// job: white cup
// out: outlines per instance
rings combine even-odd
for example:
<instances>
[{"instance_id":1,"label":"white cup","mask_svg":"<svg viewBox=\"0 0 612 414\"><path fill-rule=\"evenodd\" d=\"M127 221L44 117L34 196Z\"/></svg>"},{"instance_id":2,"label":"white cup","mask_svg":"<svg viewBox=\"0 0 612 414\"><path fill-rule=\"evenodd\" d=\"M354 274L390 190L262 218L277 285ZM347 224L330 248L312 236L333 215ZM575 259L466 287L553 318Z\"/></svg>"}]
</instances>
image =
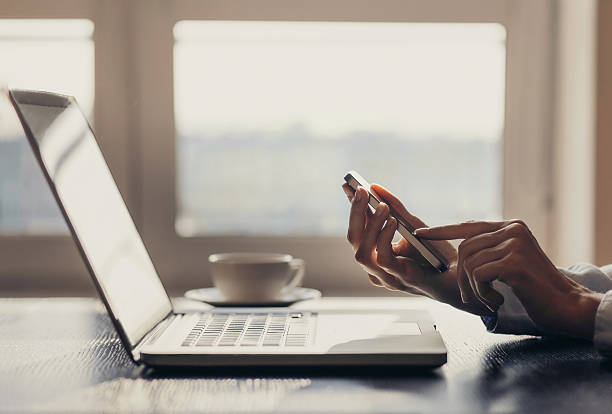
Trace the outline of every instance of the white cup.
<instances>
[{"instance_id":1,"label":"white cup","mask_svg":"<svg viewBox=\"0 0 612 414\"><path fill-rule=\"evenodd\" d=\"M305 273L305 262L301 259L294 258L289 254L267 253L220 253L209 256L209 261L213 283L219 290L226 300L238 302L261 302L278 300L284 295L290 292L301 283Z\"/></svg>"}]
</instances>

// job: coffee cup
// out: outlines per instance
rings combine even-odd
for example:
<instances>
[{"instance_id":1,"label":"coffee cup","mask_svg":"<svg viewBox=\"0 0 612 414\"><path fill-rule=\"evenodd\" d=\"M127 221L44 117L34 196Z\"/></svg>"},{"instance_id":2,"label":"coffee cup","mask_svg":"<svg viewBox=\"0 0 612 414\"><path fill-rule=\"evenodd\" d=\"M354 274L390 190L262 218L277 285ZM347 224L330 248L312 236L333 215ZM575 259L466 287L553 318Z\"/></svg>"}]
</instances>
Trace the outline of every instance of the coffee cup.
<instances>
[{"instance_id":1,"label":"coffee cup","mask_svg":"<svg viewBox=\"0 0 612 414\"><path fill-rule=\"evenodd\" d=\"M301 283L305 273L305 262L301 259L294 258L289 254L269 253L217 253L209 256L209 260L212 279L214 284L226 300L236 302L262 302L279 300L283 296L290 292Z\"/></svg>"}]
</instances>

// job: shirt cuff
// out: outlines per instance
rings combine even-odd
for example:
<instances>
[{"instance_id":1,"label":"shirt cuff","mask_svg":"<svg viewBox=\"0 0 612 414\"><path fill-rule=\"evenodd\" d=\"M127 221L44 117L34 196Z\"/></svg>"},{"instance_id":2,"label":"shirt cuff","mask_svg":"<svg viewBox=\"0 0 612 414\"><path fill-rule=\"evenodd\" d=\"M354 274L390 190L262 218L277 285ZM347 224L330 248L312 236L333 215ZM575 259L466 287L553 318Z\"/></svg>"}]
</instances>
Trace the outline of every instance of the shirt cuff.
<instances>
[{"instance_id":1,"label":"shirt cuff","mask_svg":"<svg viewBox=\"0 0 612 414\"><path fill-rule=\"evenodd\" d=\"M612 290L609 290L604 296L597 310L595 320L594 344L595 346L601 354L607 357L612 357Z\"/></svg>"},{"instance_id":2,"label":"shirt cuff","mask_svg":"<svg viewBox=\"0 0 612 414\"><path fill-rule=\"evenodd\" d=\"M492 285L504 298L504 302L500 307L494 316L486 316L481 318L486 327L489 332L504 334L531 335L541 335L541 333L527 314L521 303L508 286L498 281L494 281Z\"/></svg>"},{"instance_id":3,"label":"shirt cuff","mask_svg":"<svg viewBox=\"0 0 612 414\"><path fill-rule=\"evenodd\" d=\"M495 332L495 330L497 326L498 317L497 312L495 315L485 316L481 316L481 319L485 326L488 332Z\"/></svg>"}]
</instances>

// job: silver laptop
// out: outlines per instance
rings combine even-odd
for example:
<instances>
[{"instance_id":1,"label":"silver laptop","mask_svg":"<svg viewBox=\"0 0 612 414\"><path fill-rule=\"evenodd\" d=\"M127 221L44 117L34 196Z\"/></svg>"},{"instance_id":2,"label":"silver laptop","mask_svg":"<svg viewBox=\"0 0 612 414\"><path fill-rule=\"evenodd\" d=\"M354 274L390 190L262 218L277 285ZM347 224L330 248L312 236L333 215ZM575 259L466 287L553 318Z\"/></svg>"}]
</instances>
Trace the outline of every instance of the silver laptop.
<instances>
[{"instance_id":1,"label":"silver laptop","mask_svg":"<svg viewBox=\"0 0 612 414\"><path fill-rule=\"evenodd\" d=\"M356 311L342 310L298 311L287 308L216 308L208 312L176 313L160 280L99 148L93 133L74 98L46 92L10 90L10 96L31 146L108 312L125 348L136 362L152 366L232 366L319 365L440 366L448 360L446 348L430 317L423 311Z\"/></svg>"}]
</instances>

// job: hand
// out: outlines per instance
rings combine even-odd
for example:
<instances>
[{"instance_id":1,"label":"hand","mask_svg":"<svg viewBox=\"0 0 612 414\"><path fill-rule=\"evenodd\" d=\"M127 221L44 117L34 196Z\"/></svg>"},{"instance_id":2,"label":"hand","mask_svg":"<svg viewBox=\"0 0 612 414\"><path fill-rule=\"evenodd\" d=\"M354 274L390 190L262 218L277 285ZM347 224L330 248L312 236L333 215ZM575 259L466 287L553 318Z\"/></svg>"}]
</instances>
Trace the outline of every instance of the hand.
<instances>
[{"instance_id":1,"label":"hand","mask_svg":"<svg viewBox=\"0 0 612 414\"><path fill-rule=\"evenodd\" d=\"M398 243L392 243L398 221L389 216L389 205L400 218L416 228L426 226L420 219L410 214L398 199L381 186L372 185L371 190L382 202L373 215L368 206L368 195L366 190L360 187L355 193L346 183L342 187L351 203L351 208L347 238L355 252L355 258L368 274L371 282L375 285L396 291L401 291L426 296L478 315L493 314L486 306L479 302L465 303L461 301L456 277L457 263L457 250L447 241L432 242L438 250L449 261L449 269L443 273L436 271L404 237Z\"/></svg>"},{"instance_id":2,"label":"hand","mask_svg":"<svg viewBox=\"0 0 612 414\"><path fill-rule=\"evenodd\" d=\"M572 281L560 272L548 258L527 226L519 220L496 222L469 222L444 226L417 229L415 233L420 237L432 240L448 240L463 239L458 249L458 272L457 276L462 300L467 303L478 302L486 304L490 309L497 309L503 302L503 296L491 287L491 281L498 280L510 286L535 324L545 333L571 336L592 339L593 335L595 313L602 296Z\"/></svg>"}]
</instances>

